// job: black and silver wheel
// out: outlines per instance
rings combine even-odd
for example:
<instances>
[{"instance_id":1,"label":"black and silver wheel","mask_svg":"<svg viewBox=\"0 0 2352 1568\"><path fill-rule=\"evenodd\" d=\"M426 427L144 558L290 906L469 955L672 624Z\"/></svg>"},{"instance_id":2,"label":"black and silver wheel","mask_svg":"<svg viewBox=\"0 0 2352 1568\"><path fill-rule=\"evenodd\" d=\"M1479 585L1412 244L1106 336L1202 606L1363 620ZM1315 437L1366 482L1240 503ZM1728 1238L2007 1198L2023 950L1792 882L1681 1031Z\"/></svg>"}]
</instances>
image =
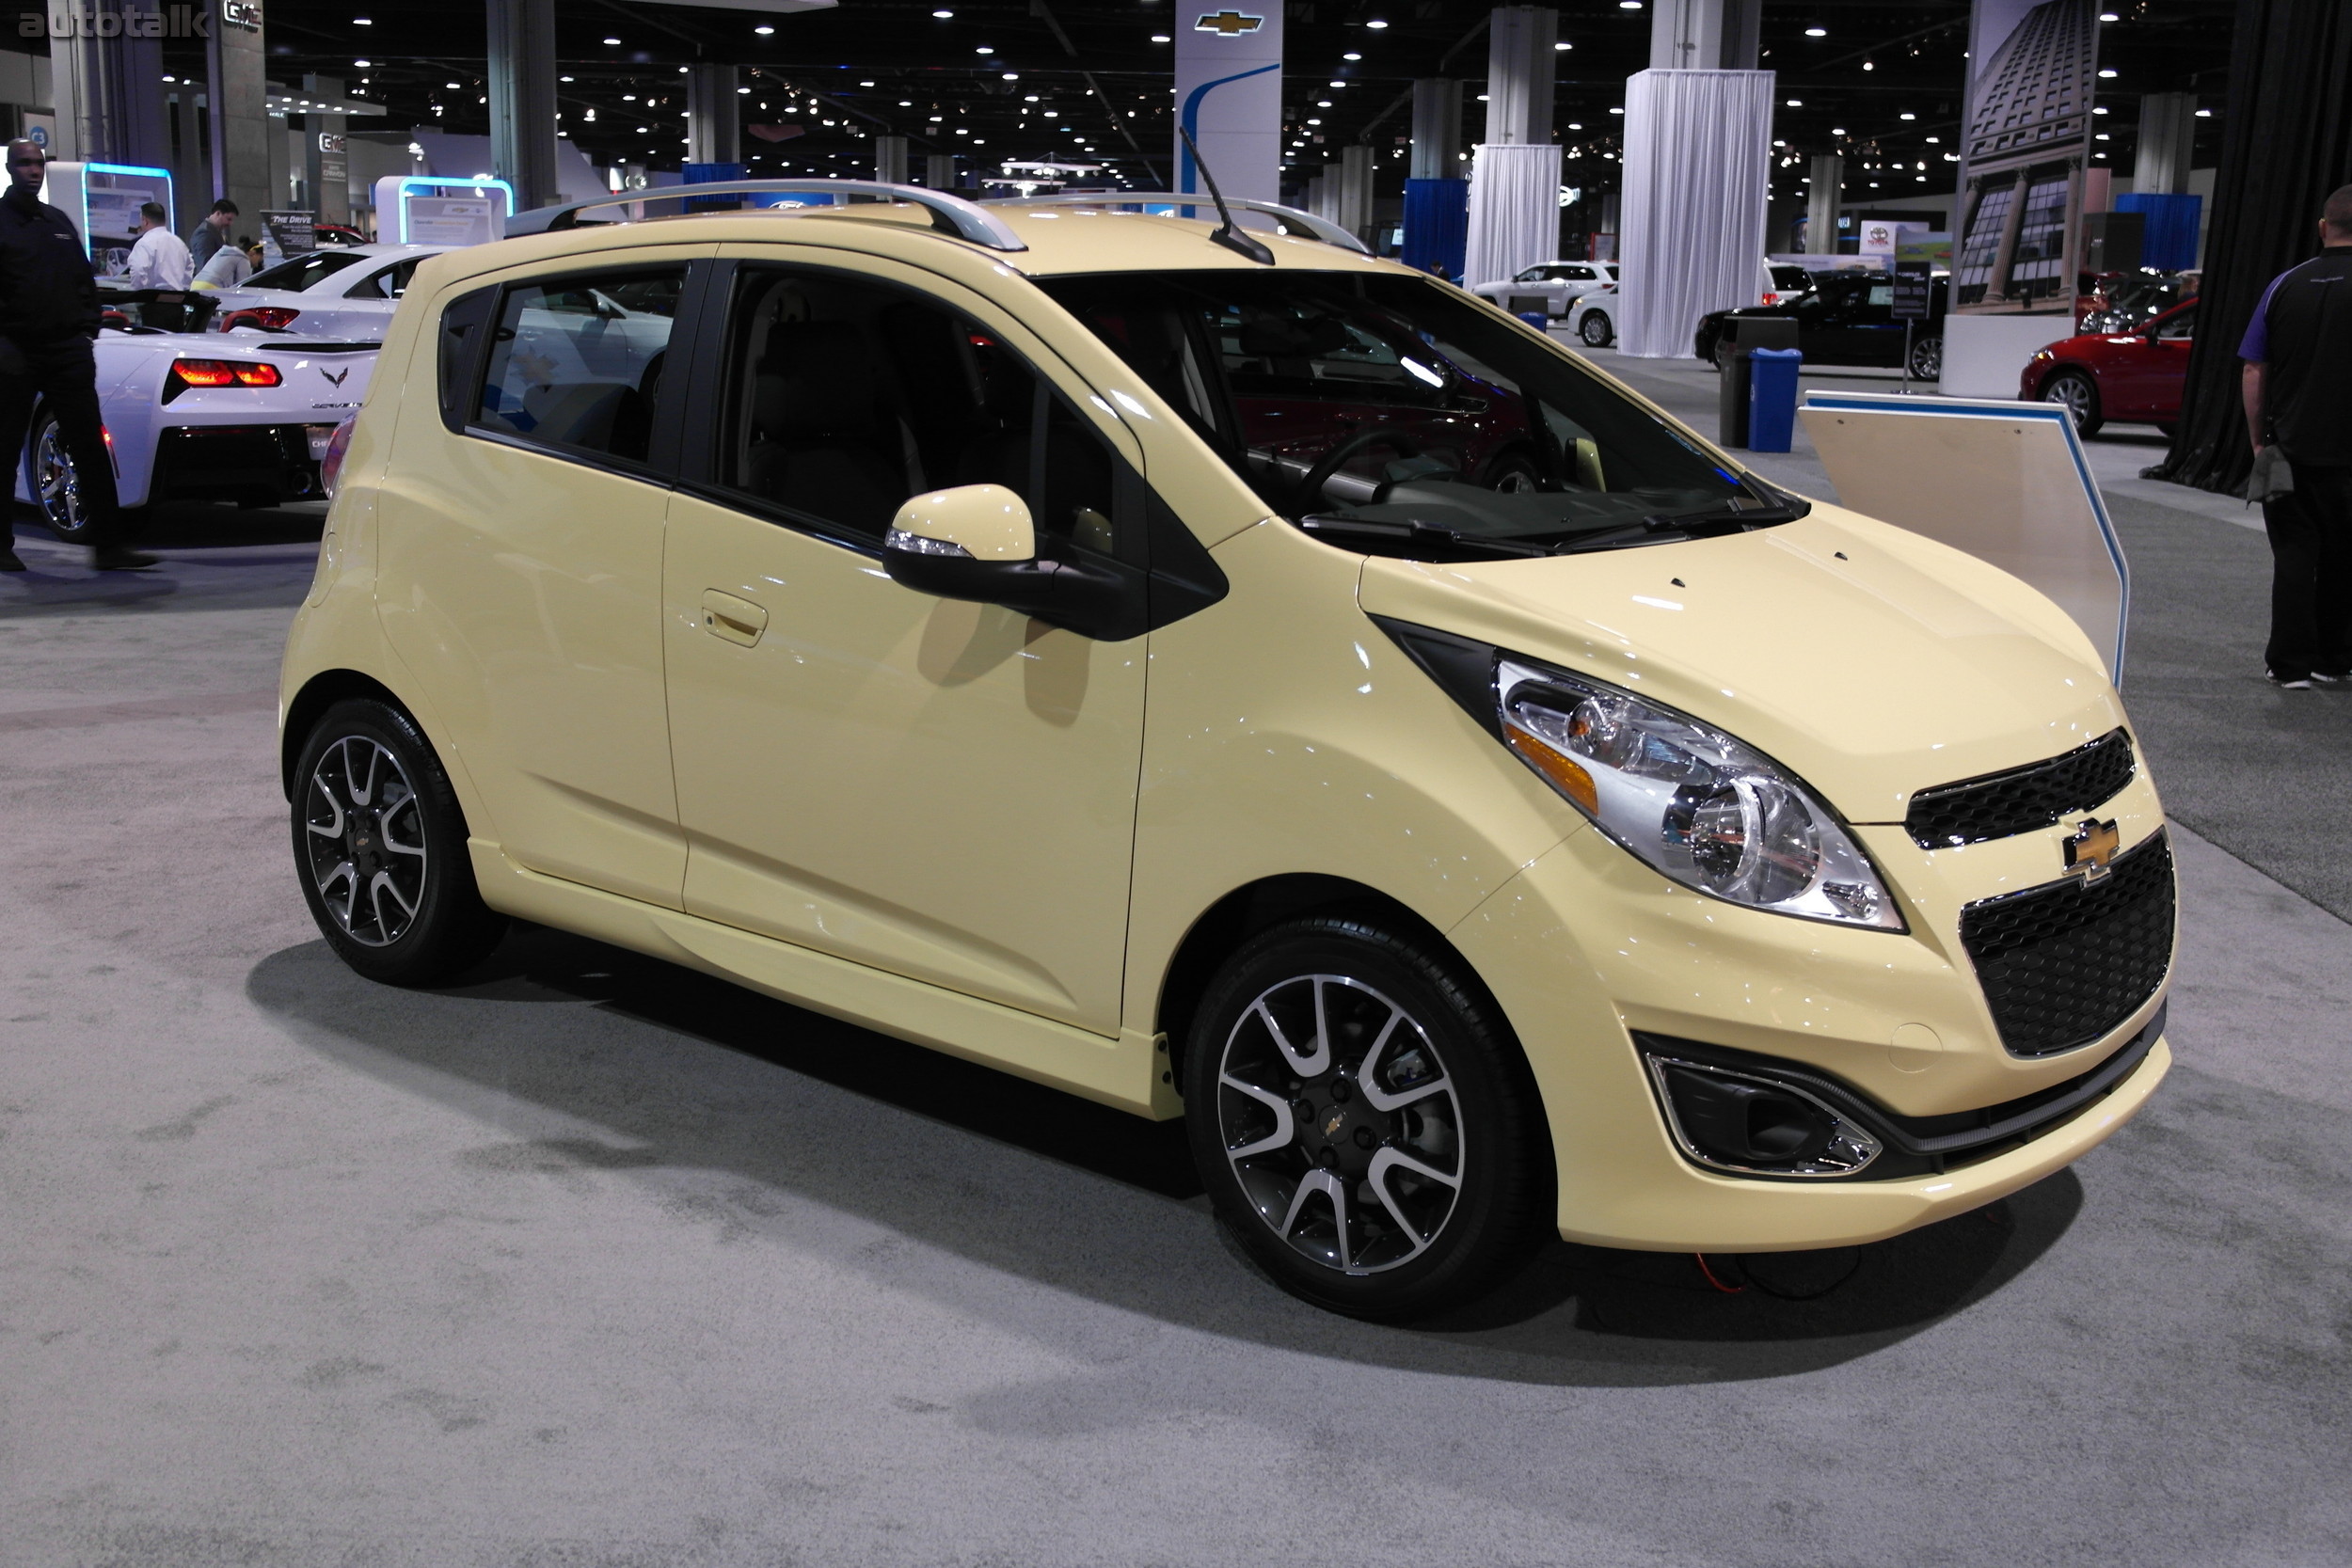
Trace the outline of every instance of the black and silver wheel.
<instances>
[{"instance_id":1,"label":"black and silver wheel","mask_svg":"<svg viewBox=\"0 0 2352 1568\"><path fill-rule=\"evenodd\" d=\"M486 957L503 932L504 921L482 904L467 854L465 824L444 770L408 716L381 702L353 699L334 705L310 732L297 767L293 815L294 848L306 899L323 934L347 964L368 977L395 984L430 985L453 977Z\"/></svg>"},{"instance_id":2,"label":"black and silver wheel","mask_svg":"<svg viewBox=\"0 0 2352 1568\"><path fill-rule=\"evenodd\" d=\"M44 409L38 420L29 446L28 465L30 471L28 488L36 498L50 530L60 539L72 544L89 543L91 519L86 506L77 467L63 440L61 430L54 414Z\"/></svg>"},{"instance_id":3,"label":"black and silver wheel","mask_svg":"<svg viewBox=\"0 0 2352 1568\"><path fill-rule=\"evenodd\" d=\"M1286 1289L1313 1304L1364 1318L1395 1319L1424 1315L1472 1298L1525 1255L1548 1210L1550 1170L1534 1088L1509 1030L1481 989L1458 976L1452 961L1365 922L1326 917L1279 927L1251 941L1222 970L1198 1014L1185 1054L1186 1102L1195 1158L1221 1218L1242 1246Z\"/></svg>"},{"instance_id":4,"label":"black and silver wheel","mask_svg":"<svg viewBox=\"0 0 2352 1568\"><path fill-rule=\"evenodd\" d=\"M1480 476L1480 483L1485 488L1506 493L1531 493L1540 489L1541 474L1533 458L1525 451L1514 449L1502 452L1488 462Z\"/></svg>"},{"instance_id":5,"label":"black and silver wheel","mask_svg":"<svg viewBox=\"0 0 2352 1568\"><path fill-rule=\"evenodd\" d=\"M2038 401L2061 404L2067 409L2078 436L2086 438L2095 434L2104 423L2097 388L2089 376L2079 371L2066 370L2052 374L2042 387Z\"/></svg>"},{"instance_id":6,"label":"black and silver wheel","mask_svg":"<svg viewBox=\"0 0 2352 1568\"><path fill-rule=\"evenodd\" d=\"M1612 321L1605 312L1597 309L1586 311L1579 325L1578 333L1582 341L1591 347L1608 347L1613 340L1613 328Z\"/></svg>"},{"instance_id":7,"label":"black and silver wheel","mask_svg":"<svg viewBox=\"0 0 2352 1568\"><path fill-rule=\"evenodd\" d=\"M1909 357L1909 373L1913 378L1925 381L1940 380L1943 343L1940 336L1919 338L1911 347Z\"/></svg>"}]
</instances>

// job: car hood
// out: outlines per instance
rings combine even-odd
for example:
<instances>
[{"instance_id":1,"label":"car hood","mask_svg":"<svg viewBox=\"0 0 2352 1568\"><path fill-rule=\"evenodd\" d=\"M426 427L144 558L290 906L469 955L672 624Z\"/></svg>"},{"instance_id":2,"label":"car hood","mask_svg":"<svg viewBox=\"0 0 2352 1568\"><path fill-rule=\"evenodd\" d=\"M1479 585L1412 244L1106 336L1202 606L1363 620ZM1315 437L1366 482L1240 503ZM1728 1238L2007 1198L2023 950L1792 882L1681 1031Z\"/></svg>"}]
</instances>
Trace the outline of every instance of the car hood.
<instances>
[{"instance_id":1,"label":"car hood","mask_svg":"<svg viewBox=\"0 0 2352 1568\"><path fill-rule=\"evenodd\" d=\"M1900 822L1914 791L2042 760L2080 745L2125 722L2122 707L2090 642L2055 604L2010 575L1937 543L1838 509L1818 506L1808 518L1743 534L1554 559L1457 564L1368 559L1359 601L1369 613L1471 637L1621 686L1717 725L1795 770L1852 822Z\"/></svg>"}]
</instances>

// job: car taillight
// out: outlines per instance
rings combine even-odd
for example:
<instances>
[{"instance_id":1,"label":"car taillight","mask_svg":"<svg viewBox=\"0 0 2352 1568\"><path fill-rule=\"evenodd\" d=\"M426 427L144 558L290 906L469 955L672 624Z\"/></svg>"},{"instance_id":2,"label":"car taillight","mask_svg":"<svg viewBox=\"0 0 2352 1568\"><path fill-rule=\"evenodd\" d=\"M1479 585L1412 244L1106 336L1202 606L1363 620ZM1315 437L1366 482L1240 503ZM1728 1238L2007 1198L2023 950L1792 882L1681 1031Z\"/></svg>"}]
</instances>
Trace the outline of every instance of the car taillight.
<instances>
[{"instance_id":1,"label":"car taillight","mask_svg":"<svg viewBox=\"0 0 2352 1568\"><path fill-rule=\"evenodd\" d=\"M217 324L216 329L225 332L242 326L250 326L274 331L284 329L301 314L297 309L279 307L256 307L233 309L226 313Z\"/></svg>"},{"instance_id":2,"label":"car taillight","mask_svg":"<svg viewBox=\"0 0 2352 1568\"><path fill-rule=\"evenodd\" d=\"M173 361L172 373L182 385L191 388L223 388L236 386L254 388L270 388L279 386L282 379L278 368L267 363L206 359L183 358Z\"/></svg>"},{"instance_id":3,"label":"car taillight","mask_svg":"<svg viewBox=\"0 0 2352 1568\"><path fill-rule=\"evenodd\" d=\"M342 467L348 450L357 415L339 423L327 440L325 451L320 460L320 483L325 493L331 499L335 495Z\"/></svg>"}]
</instances>

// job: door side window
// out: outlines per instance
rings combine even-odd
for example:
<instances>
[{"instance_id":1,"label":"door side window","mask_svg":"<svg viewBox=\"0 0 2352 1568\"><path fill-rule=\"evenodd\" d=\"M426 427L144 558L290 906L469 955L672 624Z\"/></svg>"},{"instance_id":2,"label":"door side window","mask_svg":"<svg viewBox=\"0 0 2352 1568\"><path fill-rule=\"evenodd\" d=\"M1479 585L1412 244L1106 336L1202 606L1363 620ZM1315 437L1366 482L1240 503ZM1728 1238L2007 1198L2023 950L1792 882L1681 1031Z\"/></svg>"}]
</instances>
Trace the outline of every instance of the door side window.
<instances>
[{"instance_id":1,"label":"door side window","mask_svg":"<svg viewBox=\"0 0 2352 1568\"><path fill-rule=\"evenodd\" d=\"M299 292L309 289L330 276L365 260L361 255L331 250L300 255L257 274L241 286Z\"/></svg>"},{"instance_id":2,"label":"door side window","mask_svg":"<svg viewBox=\"0 0 2352 1568\"><path fill-rule=\"evenodd\" d=\"M1040 532L1101 552L1112 548L1116 464L1101 439L1043 379L984 326L918 293L826 273L749 267L738 278L727 328L726 383L715 478L723 488L825 531L877 544L904 501L927 490L984 483L1003 485L1022 496Z\"/></svg>"},{"instance_id":3,"label":"door side window","mask_svg":"<svg viewBox=\"0 0 2352 1568\"><path fill-rule=\"evenodd\" d=\"M344 297L355 299L398 299L403 296L423 257L408 257L389 267L377 271L347 290Z\"/></svg>"},{"instance_id":4,"label":"door side window","mask_svg":"<svg viewBox=\"0 0 2352 1568\"><path fill-rule=\"evenodd\" d=\"M562 450L642 463L646 461L671 328L686 269L675 266L537 279L506 287L491 336L487 364L469 423L482 429Z\"/></svg>"},{"instance_id":5,"label":"door side window","mask_svg":"<svg viewBox=\"0 0 2352 1568\"><path fill-rule=\"evenodd\" d=\"M2192 308L2180 310L2158 325L2155 335L2159 341L2189 340L2193 337L2196 310Z\"/></svg>"}]
</instances>

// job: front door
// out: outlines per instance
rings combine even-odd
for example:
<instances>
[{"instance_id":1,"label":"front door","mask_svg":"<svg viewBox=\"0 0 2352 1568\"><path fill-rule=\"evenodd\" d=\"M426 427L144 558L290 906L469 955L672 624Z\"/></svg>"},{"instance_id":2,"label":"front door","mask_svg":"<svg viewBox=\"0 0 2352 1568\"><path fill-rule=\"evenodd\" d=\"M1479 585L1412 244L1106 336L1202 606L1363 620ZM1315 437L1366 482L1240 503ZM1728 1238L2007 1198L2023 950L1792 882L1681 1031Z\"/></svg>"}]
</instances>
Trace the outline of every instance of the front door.
<instances>
[{"instance_id":1,"label":"front door","mask_svg":"<svg viewBox=\"0 0 2352 1568\"><path fill-rule=\"evenodd\" d=\"M689 851L684 905L691 913L1109 1035L1118 1028L1143 710L1145 636L1101 643L995 607L931 598L891 582L879 559L882 535L903 500L924 491L982 482L1008 485L1027 499L1039 529L1074 550L1110 552L1126 517L1114 472L1132 460L1133 441L1086 396L1037 343L985 304L921 273L858 257L852 271L739 261L727 282L723 332L707 339L709 451L685 458L691 480L671 503L663 577L672 754Z\"/></svg>"}]
</instances>

